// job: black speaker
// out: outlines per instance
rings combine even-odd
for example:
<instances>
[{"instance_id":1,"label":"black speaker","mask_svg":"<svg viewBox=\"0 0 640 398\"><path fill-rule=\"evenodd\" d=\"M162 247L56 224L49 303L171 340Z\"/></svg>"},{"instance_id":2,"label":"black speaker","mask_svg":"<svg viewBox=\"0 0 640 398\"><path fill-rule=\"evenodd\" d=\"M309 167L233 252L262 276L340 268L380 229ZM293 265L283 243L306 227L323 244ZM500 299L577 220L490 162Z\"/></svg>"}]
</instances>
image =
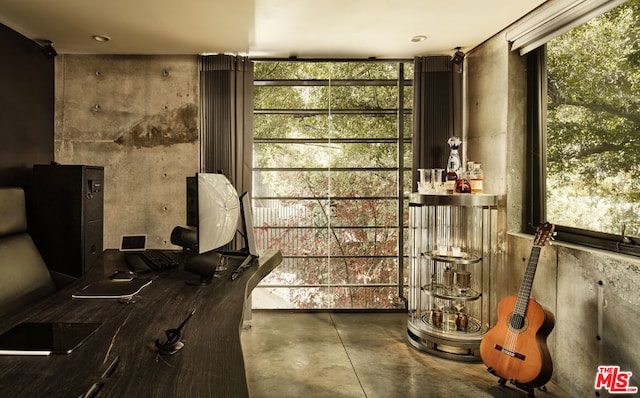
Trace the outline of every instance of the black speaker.
<instances>
[{"instance_id":1,"label":"black speaker","mask_svg":"<svg viewBox=\"0 0 640 398\"><path fill-rule=\"evenodd\" d=\"M57 52L52 45L53 44L48 44L44 46L43 45L42 51L45 56L46 57L50 59L55 57L56 55L57 57Z\"/></svg>"},{"instance_id":2,"label":"black speaker","mask_svg":"<svg viewBox=\"0 0 640 398\"><path fill-rule=\"evenodd\" d=\"M103 214L104 192L104 167L79 165L53 165L35 165L33 170L34 178L31 197L29 201L29 231L48 268L72 276L80 276L88 270L103 250Z\"/></svg>"},{"instance_id":3,"label":"black speaker","mask_svg":"<svg viewBox=\"0 0 640 398\"><path fill-rule=\"evenodd\" d=\"M451 62L457 65L460 65L463 61L465 57L465 53L462 52L458 49L453 56L451 60Z\"/></svg>"}]
</instances>

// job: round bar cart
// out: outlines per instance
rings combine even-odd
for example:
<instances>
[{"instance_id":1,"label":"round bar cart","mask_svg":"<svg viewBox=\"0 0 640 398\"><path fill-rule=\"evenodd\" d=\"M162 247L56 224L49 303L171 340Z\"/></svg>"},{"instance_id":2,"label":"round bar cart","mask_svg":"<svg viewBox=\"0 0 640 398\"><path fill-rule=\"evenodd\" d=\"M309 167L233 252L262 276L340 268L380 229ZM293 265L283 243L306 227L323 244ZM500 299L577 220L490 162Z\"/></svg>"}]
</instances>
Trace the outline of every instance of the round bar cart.
<instances>
[{"instance_id":1,"label":"round bar cart","mask_svg":"<svg viewBox=\"0 0 640 398\"><path fill-rule=\"evenodd\" d=\"M409 202L410 222L410 262L408 340L415 348L438 356L461 361L480 362L479 346L482 338L489 327L490 274L492 266L497 260L497 196L485 194L470 194L428 195L412 193Z\"/></svg>"}]
</instances>

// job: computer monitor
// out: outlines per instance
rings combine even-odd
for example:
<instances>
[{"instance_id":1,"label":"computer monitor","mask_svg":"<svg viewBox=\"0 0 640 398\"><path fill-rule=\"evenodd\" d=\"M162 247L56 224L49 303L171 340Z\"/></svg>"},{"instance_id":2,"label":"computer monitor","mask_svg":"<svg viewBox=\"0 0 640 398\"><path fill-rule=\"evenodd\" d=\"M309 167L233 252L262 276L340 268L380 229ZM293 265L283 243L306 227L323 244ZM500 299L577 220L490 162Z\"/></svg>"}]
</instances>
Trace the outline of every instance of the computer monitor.
<instances>
[{"instance_id":1,"label":"computer monitor","mask_svg":"<svg viewBox=\"0 0 640 398\"><path fill-rule=\"evenodd\" d=\"M187 177L187 224L196 228L198 254L222 248L233 240L237 230L240 218L240 201L236 190L226 177L222 174L214 173L199 173L194 177Z\"/></svg>"},{"instance_id":2,"label":"computer monitor","mask_svg":"<svg viewBox=\"0 0 640 398\"><path fill-rule=\"evenodd\" d=\"M245 245L244 249L248 255L258 258L259 256L254 231L253 217L252 210L251 199L249 193L246 192L241 195L240 199L242 220L244 235L244 243Z\"/></svg>"}]
</instances>

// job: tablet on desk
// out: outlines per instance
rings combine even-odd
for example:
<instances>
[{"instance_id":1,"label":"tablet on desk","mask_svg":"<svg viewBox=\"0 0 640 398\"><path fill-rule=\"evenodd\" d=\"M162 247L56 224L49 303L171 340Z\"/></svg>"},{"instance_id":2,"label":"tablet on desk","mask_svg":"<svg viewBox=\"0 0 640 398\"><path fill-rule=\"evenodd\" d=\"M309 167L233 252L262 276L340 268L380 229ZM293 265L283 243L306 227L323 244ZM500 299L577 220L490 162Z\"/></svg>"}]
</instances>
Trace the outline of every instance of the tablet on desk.
<instances>
[{"instance_id":1,"label":"tablet on desk","mask_svg":"<svg viewBox=\"0 0 640 398\"><path fill-rule=\"evenodd\" d=\"M142 252L146 249L147 241L147 236L144 234L138 234L134 235L122 235L121 240L120 251L125 252Z\"/></svg>"},{"instance_id":2,"label":"tablet on desk","mask_svg":"<svg viewBox=\"0 0 640 398\"><path fill-rule=\"evenodd\" d=\"M68 354L83 343L101 324L99 323L76 323L54 322L24 322L16 326L0 335L0 354L5 355L35 355Z\"/></svg>"}]
</instances>

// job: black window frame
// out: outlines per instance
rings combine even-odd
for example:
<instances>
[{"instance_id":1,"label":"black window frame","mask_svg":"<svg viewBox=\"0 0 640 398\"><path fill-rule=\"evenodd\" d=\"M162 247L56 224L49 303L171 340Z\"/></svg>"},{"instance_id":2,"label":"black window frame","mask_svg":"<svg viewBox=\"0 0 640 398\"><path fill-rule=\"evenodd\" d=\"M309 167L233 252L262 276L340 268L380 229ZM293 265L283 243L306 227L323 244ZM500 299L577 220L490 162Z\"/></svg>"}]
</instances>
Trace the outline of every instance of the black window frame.
<instances>
[{"instance_id":1,"label":"black window frame","mask_svg":"<svg viewBox=\"0 0 640 398\"><path fill-rule=\"evenodd\" d=\"M524 231L531 234L535 234L537 227L542 223L546 222L546 140L547 88L547 61L546 44L526 54L527 76L527 157L526 161L527 173L527 193L525 199L525 210ZM556 224L554 240L560 241L612 252L640 257L640 239L631 236L610 234L564 226Z\"/></svg>"}]
</instances>

